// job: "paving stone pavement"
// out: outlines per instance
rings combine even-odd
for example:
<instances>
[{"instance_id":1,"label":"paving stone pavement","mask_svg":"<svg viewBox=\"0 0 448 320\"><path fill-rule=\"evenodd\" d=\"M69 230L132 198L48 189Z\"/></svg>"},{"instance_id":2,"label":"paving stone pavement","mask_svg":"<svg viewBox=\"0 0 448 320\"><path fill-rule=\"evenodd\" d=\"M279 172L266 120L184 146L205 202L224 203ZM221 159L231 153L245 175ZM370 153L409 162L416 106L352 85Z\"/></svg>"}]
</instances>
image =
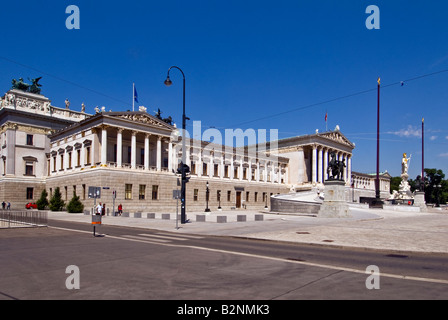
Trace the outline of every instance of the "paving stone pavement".
<instances>
[{"instance_id":1,"label":"paving stone pavement","mask_svg":"<svg viewBox=\"0 0 448 320\"><path fill-rule=\"evenodd\" d=\"M350 208L351 218L320 218L310 215L298 215L276 214L264 212L240 210L226 211L218 211L208 214L204 223L195 220L196 215L203 215L203 212L187 213L190 223L183 224L175 220L175 214L171 214L171 220L165 220L160 218L150 219L143 213L142 218L126 217L104 216L101 222L106 225L117 225L169 231L177 233L207 235L245 237L250 238L344 247L353 247L371 249L383 249L400 252L448 253L448 212L445 208L439 209L430 209L425 213L362 208ZM71 214L64 212L48 212L49 219L74 221L90 223L92 216L81 214ZM227 223L216 223L215 216L227 216ZM247 215L247 221L237 221L236 215ZM263 221L255 221L254 214L263 214Z\"/></svg>"}]
</instances>

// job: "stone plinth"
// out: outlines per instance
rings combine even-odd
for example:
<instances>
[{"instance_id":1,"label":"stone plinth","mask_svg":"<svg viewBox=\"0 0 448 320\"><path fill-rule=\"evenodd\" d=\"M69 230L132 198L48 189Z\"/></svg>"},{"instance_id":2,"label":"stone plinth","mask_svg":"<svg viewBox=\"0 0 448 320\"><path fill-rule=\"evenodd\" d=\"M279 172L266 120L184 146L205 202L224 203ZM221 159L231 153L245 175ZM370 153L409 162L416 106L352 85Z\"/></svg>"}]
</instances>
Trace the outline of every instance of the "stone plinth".
<instances>
[{"instance_id":1,"label":"stone plinth","mask_svg":"<svg viewBox=\"0 0 448 320\"><path fill-rule=\"evenodd\" d=\"M352 216L349 213L349 207L346 201L345 196L345 182L337 180L328 180L324 182L325 190L325 196L324 201L318 213L318 217L329 218L347 218Z\"/></svg>"},{"instance_id":2,"label":"stone plinth","mask_svg":"<svg viewBox=\"0 0 448 320\"><path fill-rule=\"evenodd\" d=\"M427 212L427 207L425 201L425 193L420 191L417 191L414 196L414 206L416 206L420 208L420 212Z\"/></svg>"}]
</instances>

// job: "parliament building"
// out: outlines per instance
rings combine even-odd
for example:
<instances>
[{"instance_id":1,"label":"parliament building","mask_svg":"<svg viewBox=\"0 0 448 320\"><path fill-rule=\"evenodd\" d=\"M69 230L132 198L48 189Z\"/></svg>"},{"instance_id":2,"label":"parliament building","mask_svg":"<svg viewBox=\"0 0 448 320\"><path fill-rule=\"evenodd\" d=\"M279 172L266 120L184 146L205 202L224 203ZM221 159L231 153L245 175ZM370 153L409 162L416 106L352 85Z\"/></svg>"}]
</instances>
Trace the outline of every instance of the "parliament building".
<instances>
[{"instance_id":1,"label":"parliament building","mask_svg":"<svg viewBox=\"0 0 448 320\"><path fill-rule=\"evenodd\" d=\"M13 209L23 209L28 202L36 202L44 188L51 195L58 186L64 199L68 203L75 192L87 208L93 207L94 201L88 187L101 187L100 201L112 210L112 204L122 204L124 211L167 212L176 210L176 201L173 197L173 190L179 189L177 169L182 157L181 138L176 127L145 111L109 112L97 110L93 115L80 111L56 107L43 95L12 89L5 93L0 102L0 201L10 202ZM315 188L323 188L323 183L326 178L330 154L334 153L339 160L346 160L343 176L349 191L352 186L352 153L355 146L338 129L331 131L276 140L268 149L257 146L234 147L186 138L186 163L191 167L186 192L186 211L204 211L207 199L210 209L262 209L270 206L271 196ZM386 182L382 192L388 193Z\"/></svg>"}]
</instances>

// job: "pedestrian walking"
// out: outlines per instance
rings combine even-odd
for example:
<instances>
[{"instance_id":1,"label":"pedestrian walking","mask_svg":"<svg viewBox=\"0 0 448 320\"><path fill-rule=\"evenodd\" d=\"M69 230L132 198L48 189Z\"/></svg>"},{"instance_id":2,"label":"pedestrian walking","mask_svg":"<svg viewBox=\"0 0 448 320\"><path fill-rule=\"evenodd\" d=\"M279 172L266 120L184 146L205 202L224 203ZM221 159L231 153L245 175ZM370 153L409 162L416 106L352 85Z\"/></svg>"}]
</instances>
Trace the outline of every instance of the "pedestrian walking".
<instances>
[{"instance_id":1,"label":"pedestrian walking","mask_svg":"<svg viewBox=\"0 0 448 320\"><path fill-rule=\"evenodd\" d=\"M100 202L95 209L96 209L96 215L101 215L102 213L102 206L101 202Z\"/></svg>"},{"instance_id":2,"label":"pedestrian walking","mask_svg":"<svg viewBox=\"0 0 448 320\"><path fill-rule=\"evenodd\" d=\"M122 206L121 202L118 206L118 213L121 217L122 213Z\"/></svg>"},{"instance_id":3,"label":"pedestrian walking","mask_svg":"<svg viewBox=\"0 0 448 320\"><path fill-rule=\"evenodd\" d=\"M5 210L6 204L4 200L2 203L2 209Z\"/></svg>"}]
</instances>

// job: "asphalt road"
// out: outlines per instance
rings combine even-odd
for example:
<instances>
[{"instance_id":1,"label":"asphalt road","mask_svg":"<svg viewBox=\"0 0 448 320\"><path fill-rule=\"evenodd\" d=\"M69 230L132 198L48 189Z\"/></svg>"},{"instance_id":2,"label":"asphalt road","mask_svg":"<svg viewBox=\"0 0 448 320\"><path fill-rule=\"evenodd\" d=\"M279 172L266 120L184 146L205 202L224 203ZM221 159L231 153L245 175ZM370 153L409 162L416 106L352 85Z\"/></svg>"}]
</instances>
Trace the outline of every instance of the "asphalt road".
<instances>
[{"instance_id":1,"label":"asphalt road","mask_svg":"<svg viewBox=\"0 0 448 320\"><path fill-rule=\"evenodd\" d=\"M110 299L130 300L139 299L176 300L251 300L264 301L280 299L290 300L305 299L448 299L448 256L344 249L288 243L235 238L177 234L153 230L101 225L96 232L104 236L93 237L92 225L51 220L49 228L30 228L0 230L0 300L31 299L97 300ZM366 273L366 268L372 265L377 266L379 273ZM69 289L66 282L75 283L79 279L79 289ZM76 266L80 278L73 278L77 272L67 270L68 266ZM367 289L366 282L380 288Z\"/></svg>"}]
</instances>

